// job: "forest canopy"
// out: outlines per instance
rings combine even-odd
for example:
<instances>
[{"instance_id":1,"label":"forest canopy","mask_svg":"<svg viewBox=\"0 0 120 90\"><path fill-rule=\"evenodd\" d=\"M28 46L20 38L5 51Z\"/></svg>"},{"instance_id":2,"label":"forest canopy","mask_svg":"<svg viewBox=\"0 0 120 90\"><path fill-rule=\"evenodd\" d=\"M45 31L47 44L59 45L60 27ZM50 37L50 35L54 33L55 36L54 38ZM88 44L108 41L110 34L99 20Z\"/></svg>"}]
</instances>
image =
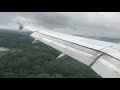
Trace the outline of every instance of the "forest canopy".
<instances>
[{"instance_id":1,"label":"forest canopy","mask_svg":"<svg viewBox=\"0 0 120 90\"><path fill-rule=\"evenodd\" d=\"M69 57L67 57L63 59L57 60L56 58L60 53L60 52L46 45L41 42L34 44L30 43L34 40L32 37L30 37L31 32L18 31L6 30L2 30L1 28L0 33L0 47L6 47L10 49L10 50L2 52L0 52L0 78L101 78L101 77L97 75L94 71L87 66L78 61L73 59Z\"/></svg>"}]
</instances>

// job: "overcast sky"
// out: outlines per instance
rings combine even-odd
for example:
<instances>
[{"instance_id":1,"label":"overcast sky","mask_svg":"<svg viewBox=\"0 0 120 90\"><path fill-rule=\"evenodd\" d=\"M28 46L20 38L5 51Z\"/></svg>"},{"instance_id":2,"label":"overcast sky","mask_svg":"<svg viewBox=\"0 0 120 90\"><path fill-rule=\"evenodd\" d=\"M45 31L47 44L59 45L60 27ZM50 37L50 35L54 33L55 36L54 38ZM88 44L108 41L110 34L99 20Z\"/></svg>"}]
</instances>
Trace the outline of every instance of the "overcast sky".
<instances>
[{"instance_id":1,"label":"overcast sky","mask_svg":"<svg viewBox=\"0 0 120 90\"><path fill-rule=\"evenodd\" d=\"M70 34L79 35L86 35L110 37L120 37L120 12L0 12L0 28L13 29L17 29L18 26L15 21L16 17L22 17L31 19L31 21L39 25L49 28L51 30L53 30Z\"/></svg>"}]
</instances>

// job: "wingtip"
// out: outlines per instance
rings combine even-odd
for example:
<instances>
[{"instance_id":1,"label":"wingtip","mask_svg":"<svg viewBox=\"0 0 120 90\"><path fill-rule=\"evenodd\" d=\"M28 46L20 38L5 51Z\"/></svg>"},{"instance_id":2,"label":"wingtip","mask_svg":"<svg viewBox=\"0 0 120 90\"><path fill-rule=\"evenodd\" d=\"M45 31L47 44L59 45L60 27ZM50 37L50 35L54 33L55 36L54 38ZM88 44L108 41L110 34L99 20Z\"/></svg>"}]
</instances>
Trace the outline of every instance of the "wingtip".
<instances>
[{"instance_id":1,"label":"wingtip","mask_svg":"<svg viewBox=\"0 0 120 90\"><path fill-rule=\"evenodd\" d=\"M24 29L23 28L20 24L19 29L20 30Z\"/></svg>"}]
</instances>

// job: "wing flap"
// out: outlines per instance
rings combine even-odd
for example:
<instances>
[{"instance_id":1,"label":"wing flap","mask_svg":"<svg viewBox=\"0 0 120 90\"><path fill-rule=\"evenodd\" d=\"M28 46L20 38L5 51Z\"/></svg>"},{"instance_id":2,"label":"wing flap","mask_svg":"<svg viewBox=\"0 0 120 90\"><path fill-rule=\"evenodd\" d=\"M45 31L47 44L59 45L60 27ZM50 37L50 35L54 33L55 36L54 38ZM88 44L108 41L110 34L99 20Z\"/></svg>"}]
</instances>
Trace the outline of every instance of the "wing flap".
<instances>
[{"instance_id":1,"label":"wing flap","mask_svg":"<svg viewBox=\"0 0 120 90\"><path fill-rule=\"evenodd\" d=\"M109 56L105 54L99 58L91 67L94 71L100 75L105 78L120 78L120 61L116 60L116 59Z\"/></svg>"}]
</instances>

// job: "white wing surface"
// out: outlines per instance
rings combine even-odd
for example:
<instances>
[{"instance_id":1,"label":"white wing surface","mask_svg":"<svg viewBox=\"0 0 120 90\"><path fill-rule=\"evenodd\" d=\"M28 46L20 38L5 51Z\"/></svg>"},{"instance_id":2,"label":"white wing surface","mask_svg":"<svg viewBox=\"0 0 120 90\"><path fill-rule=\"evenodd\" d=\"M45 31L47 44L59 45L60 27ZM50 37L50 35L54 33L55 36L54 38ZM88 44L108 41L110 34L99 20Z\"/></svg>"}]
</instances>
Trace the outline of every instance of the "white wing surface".
<instances>
[{"instance_id":1,"label":"white wing surface","mask_svg":"<svg viewBox=\"0 0 120 90\"><path fill-rule=\"evenodd\" d=\"M61 33L48 30L41 27L36 26L33 24L27 24L19 20L18 21L17 23L20 25L20 29L25 28L33 32L30 36L36 39L35 40L33 43L37 41L40 41L60 51L62 54L57 57L57 59L65 56L66 55L67 55L87 65L91 68L102 77L105 78L120 78L120 46L119 44L102 41L86 38L75 36L70 35Z\"/></svg>"}]
</instances>

